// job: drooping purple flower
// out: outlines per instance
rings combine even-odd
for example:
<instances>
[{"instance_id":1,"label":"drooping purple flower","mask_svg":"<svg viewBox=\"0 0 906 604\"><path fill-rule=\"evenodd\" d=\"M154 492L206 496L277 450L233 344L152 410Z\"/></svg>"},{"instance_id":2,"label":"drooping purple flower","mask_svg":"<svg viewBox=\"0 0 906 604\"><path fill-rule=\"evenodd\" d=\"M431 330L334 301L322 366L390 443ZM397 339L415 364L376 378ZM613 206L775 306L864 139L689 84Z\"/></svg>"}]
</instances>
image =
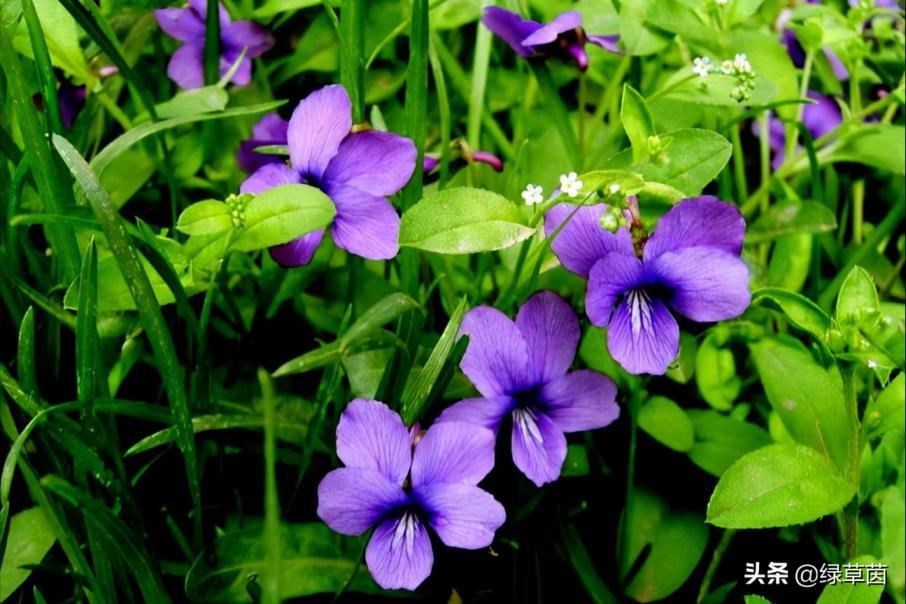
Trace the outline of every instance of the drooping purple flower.
<instances>
[{"instance_id":1,"label":"drooping purple flower","mask_svg":"<svg viewBox=\"0 0 906 604\"><path fill-rule=\"evenodd\" d=\"M559 15L551 22L546 24L524 19L516 13L497 7L492 6L484 9L481 22L496 35L502 39L518 54L524 58L544 58L557 55L571 57L583 72L588 66L588 56L585 50L585 43L591 43L616 54L621 52L617 44L618 36L587 35L582 26L582 14L575 11L566 12Z\"/></svg>"},{"instance_id":2,"label":"drooping purple flower","mask_svg":"<svg viewBox=\"0 0 906 604\"><path fill-rule=\"evenodd\" d=\"M189 0L186 8L167 8L154 10L157 22L167 35L184 43L170 58L167 75L183 89L192 89L204 86L204 52L205 22L207 6L206 0ZM219 75L223 77L237 60L244 48L246 52L231 80L235 85L246 86L251 80L251 59L259 56L274 46L274 40L270 33L259 25L251 21L232 22L224 6L219 3L220 47Z\"/></svg>"},{"instance_id":3,"label":"drooping purple flower","mask_svg":"<svg viewBox=\"0 0 906 604\"><path fill-rule=\"evenodd\" d=\"M263 165L284 162L284 158L279 155L255 152L256 148L269 145L287 145L288 122L275 113L270 113L262 117L252 130L252 137L241 142L237 155L237 162L241 169L249 174L253 173Z\"/></svg>"},{"instance_id":4,"label":"drooping purple flower","mask_svg":"<svg viewBox=\"0 0 906 604\"><path fill-rule=\"evenodd\" d=\"M612 234L600 227L600 220L606 209L604 204L577 207L570 204L557 204L545 215L545 231L549 236L569 218L552 243L552 248L565 268L588 278L586 298L586 312L593 325L607 328L607 345L611 356L630 373L663 374L678 353L679 327L670 310L699 323L730 319L742 313L750 303L749 270L740 257L745 229L744 219L735 206L709 195L682 200L661 218L656 229L645 243L641 257L637 256L629 230L624 227Z\"/></svg>"},{"instance_id":5,"label":"drooping purple flower","mask_svg":"<svg viewBox=\"0 0 906 604\"><path fill-rule=\"evenodd\" d=\"M256 194L281 184L305 183L320 189L330 197L337 209L330 231L337 246L351 253L368 259L379 260L394 258L398 251L399 216L386 197L395 194L407 183L415 170L416 152L414 144L410 140L388 132L368 131L352 133L351 102L344 88L339 85L329 85L312 93L298 104L289 121L287 139L290 155L290 166L283 163L270 163L263 166L242 183L240 192ZM318 230L288 243L270 249L271 256L280 264L288 267L306 265L311 259L324 236L324 230Z\"/></svg>"},{"instance_id":6,"label":"drooping purple flower","mask_svg":"<svg viewBox=\"0 0 906 604\"><path fill-rule=\"evenodd\" d=\"M365 554L366 563L376 582L385 589L415 589L429 576L433 562L433 553L427 527L431 527L444 544L456 548L477 549L489 546L506 517L504 508L488 493L476 485L490 472L494 463L494 435L490 430L459 422L436 424L427 430L415 445L401 418L384 404L373 400L355 399L346 407L337 428L337 454L346 467L330 471L318 486L318 516L335 531L354 537L375 526Z\"/></svg>"},{"instance_id":7,"label":"drooping purple flower","mask_svg":"<svg viewBox=\"0 0 906 604\"><path fill-rule=\"evenodd\" d=\"M61 119L64 126L67 130L71 128L78 114L85 105L86 99L86 86L76 86L66 79L62 79L58 91L58 99Z\"/></svg>"},{"instance_id":8,"label":"drooping purple flower","mask_svg":"<svg viewBox=\"0 0 906 604\"><path fill-rule=\"evenodd\" d=\"M497 432L507 417L512 421L511 449L514 463L537 486L556 480L566 456L567 445L564 433L601 428L613 422L619 416L619 408L615 401L616 387L608 377L591 370L568 371L576 352L580 336L578 321L571 307L555 293L546 291L537 293L520 308L514 322L501 312L488 306L476 307L464 316L460 332L469 336L468 346L460 366L483 397L463 400L447 409L439 417L438 422L467 422L487 427Z\"/></svg>"},{"instance_id":9,"label":"drooping purple flower","mask_svg":"<svg viewBox=\"0 0 906 604\"><path fill-rule=\"evenodd\" d=\"M459 155L454 159L486 164L492 168L495 172L501 172L504 167L503 161L497 156L492 153L485 151L479 151L469 152L469 157L465 158L465 152L461 150ZM440 164L440 159L434 156L425 154L423 162L423 170L426 175L436 169Z\"/></svg>"},{"instance_id":10,"label":"drooping purple flower","mask_svg":"<svg viewBox=\"0 0 906 604\"><path fill-rule=\"evenodd\" d=\"M813 104L805 104L802 113L802 122L806 127L813 139L817 139L835 130L842 122L842 114L839 107L831 98L813 91L807 91L807 97L817 102ZM772 168L776 170L782 165L785 159L786 133L784 124L772 114L769 118L769 145L773 152ZM752 128L757 136L761 133L756 122Z\"/></svg>"}]
</instances>

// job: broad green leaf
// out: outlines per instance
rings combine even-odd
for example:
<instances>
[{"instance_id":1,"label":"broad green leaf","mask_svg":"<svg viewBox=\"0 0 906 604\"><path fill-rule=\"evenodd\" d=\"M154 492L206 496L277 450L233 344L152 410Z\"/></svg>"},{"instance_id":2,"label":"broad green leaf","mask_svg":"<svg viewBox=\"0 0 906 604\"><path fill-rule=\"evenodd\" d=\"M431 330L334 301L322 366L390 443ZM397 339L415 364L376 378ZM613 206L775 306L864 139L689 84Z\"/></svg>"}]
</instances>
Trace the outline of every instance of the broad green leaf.
<instances>
[{"instance_id":1,"label":"broad green leaf","mask_svg":"<svg viewBox=\"0 0 906 604\"><path fill-rule=\"evenodd\" d=\"M774 98L781 100L800 98L798 73L786 49L773 34L753 28L743 27L733 29L731 47L734 53L745 53L756 75L756 82L760 87L761 78L767 80L775 92ZM795 106L787 105L776 109L779 114L792 117L795 113Z\"/></svg>"},{"instance_id":2,"label":"broad green leaf","mask_svg":"<svg viewBox=\"0 0 906 604\"><path fill-rule=\"evenodd\" d=\"M902 428L906 423L906 400L906 380L902 371L893 381L888 384L882 392L868 403L863 416L862 428L868 439L874 439L893 429Z\"/></svg>"},{"instance_id":3,"label":"broad green leaf","mask_svg":"<svg viewBox=\"0 0 906 604\"><path fill-rule=\"evenodd\" d=\"M348 355L342 358L343 367L350 384L350 392L352 396L370 399L375 398L385 370L393 352L390 348L381 348Z\"/></svg>"},{"instance_id":4,"label":"broad green leaf","mask_svg":"<svg viewBox=\"0 0 906 604\"><path fill-rule=\"evenodd\" d=\"M688 196L699 195L705 186L715 179L727 163L732 152L732 144L718 133L709 130L697 129L684 129L660 135L661 143L667 146L662 158L655 157L651 161L632 166L632 152L627 150L609 159L603 167L609 169L631 169L639 173L648 181L658 182L675 188Z\"/></svg>"},{"instance_id":5,"label":"broad green leaf","mask_svg":"<svg viewBox=\"0 0 906 604\"><path fill-rule=\"evenodd\" d=\"M56 541L50 524L46 519L44 510L38 507L34 507L21 511L11 517L4 551L0 565L0 601L6 601L32 573L30 566L40 564L44 557Z\"/></svg>"},{"instance_id":6,"label":"broad green leaf","mask_svg":"<svg viewBox=\"0 0 906 604\"><path fill-rule=\"evenodd\" d=\"M379 593L364 565L359 563L362 547L359 541L339 535L320 522L302 524L285 524L281 526L280 537L281 544L279 578L281 600L322 593L338 593L345 585L349 592ZM207 550L197 557L188 572L185 582L186 597L193 602L244 603L249 601L247 587L250 578L261 576L265 568L265 547L260 526L247 529L229 532L219 537Z\"/></svg>"},{"instance_id":7,"label":"broad green leaf","mask_svg":"<svg viewBox=\"0 0 906 604\"><path fill-rule=\"evenodd\" d=\"M769 337L751 345L752 355L769 401L792 437L798 442L813 448L831 459L841 471L847 472L853 455L859 454L854 449L855 420L848 415L841 375L836 366L826 369L816 362L809 351L796 340L791 338Z\"/></svg>"},{"instance_id":8,"label":"broad green leaf","mask_svg":"<svg viewBox=\"0 0 906 604\"><path fill-rule=\"evenodd\" d=\"M712 329L699 346L696 357L695 381L702 396L713 408L723 411L730 410L741 389L741 380L737 374L735 362L732 351L726 348L727 337L723 331L718 329Z\"/></svg>"},{"instance_id":9,"label":"broad green leaf","mask_svg":"<svg viewBox=\"0 0 906 604\"><path fill-rule=\"evenodd\" d=\"M796 327L812 334L820 341L826 341L827 333L831 326L831 320L821 308L809 299L799 294L779 288L765 288L753 292L752 304L765 301L769 302L781 310L786 318Z\"/></svg>"},{"instance_id":10,"label":"broad green leaf","mask_svg":"<svg viewBox=\"0 0 906 604\"><path fill-rule=\"evenodd\" d=\"M694 376L698 346L695 336L692 335L687 332L680 332L679 352L677 357L668 369L666 375L675 381L682 384L688 383L690 379Z\"/></svg>"},{"instance_id":11,"label":"broad green leaf","mask_svg":"<svg viewBox=\"0 0 906 604\"><path fill-rule=\"evenodd\" d=\"M631 509L625 512L628 516L625 537L625 553L620 562L620 571L622 577L632 568L643 549L650 545L650 551L638 571L625 588L625 593L638 602L653 602L667 597L681 587L696 568L708 542L709 529L698 514L670 510L664 500L644 490L636 489L631 500Z\"/></svg>"},{"instance_id":12,"label":"broad green leaf","mask_svg":"<svg viewBox=\"0 0 906 604\"><path fill-rule=\"evenodd\" d=\"M835 162L852 162L859 163L885 171L900 175L906 174L906 146L903 142L906 131L902 125L882 124L873 125L865 124L852 131L844 140L839 148L830 155L828 161Z\"/></svg>"},{"instance_id":13,"label":"broad green leaf","mask_svg":"<svg viewBox=\"0 0 906 604\"><path fill-rule=\"evenodd\" d=\"M328 196L317 188L301 184L288 184L269 189L253 197L248 203L244 210L243 226L237 230L237 234L230 248L239 251L252 251L286 243L303 235L327 226L332 220L335 214L335 207Z\"/></svg>"},{"instance_id":14,"label":"broad green leaf","mask_svg":"<svg viewBox=\"0 0 906 604\"><path fill-rule=\"evenodd\" d=\"M765 430L749 422L732 418L712 410L687 410L686 415L693 423L695 434L695 442L688 454L691 461L710 474L720 477L729 467L745 454L770 444L772 439Z\"/></svg>"},{"instance_id":15,"label":"broad green leaf","mask_svg":"<svg viewBox=\"0 0 906 604\"><path fill-rule=\"evenodd\" d=\"M892 485L885 490L880 508L880 535L882 560L889 565L888 581L891 586L893 593L903 594L906 589L906 508L903 504L904 494L900 486ZM902 478L902 464L900 470ZM900 442L902 448L902 438Z\"/></svg>"},{"instance_id":16,"label":"broad green leaf","mask_svg":"<svg viewBox=\"0 0 906 604\"><path fill-rule=\"evenodd\" d=\"M670 89L662 98L703 106L710 106L739 107L740 103L731 95L732 90L738 85L735 77L721 73L712 73L704 79L700 78L688 79L692 75L691 68L685 67L670 77L661 87ZM755 78L755 85L746 104L757 105L766 105L777 99L777 91L774 85L765 77L756 73ZM652 106L656 106L657 100L652 102Z\"/></svg>"},{"instance_id":17,"label":"broad green leaf","mask_svg":"<svg viewBox=\"0 0 906 604\"><path fill-rule=\"evenodd\" d=\"M585 445L577 444L569 444L567 447L567 454L562 466L561 477L584 476L588 475L590 471L590 467L587 449Z\"/></svg>"},{"instance_id":18,"label":"broad green leaf","mask_svg":"<svg viewBox=\"0 0 906 604\"><path fill-rule=\"evenodd\" d=\"M793 234L819 233L833 231L837 226L835 214L821 202L806 200L798 202L794 201L781 202L770 207L767 212L762 213L746 232L746 242L751 243L758 243Z\"/></svg>"},{"instance_id":19,"label":"broad green leaf","mask_svg":"<svg viewBox=\"0 0 906 604\"><path fill-rule=\"evenodd\" d=\"M644 98L631 86L627 82L623 87L623 92L620 110L620 119L631 145L633 159L633 163L640 163L649 153L649 137L655 136L655 127L653 118Z\"/></svg>"},{"instance_id":20,"label":"broad green leaf","mask_svg":"<svg viewBox=\"0 0 906 604\"><path fill-rule=\"evenodd\" d=\"M532 236L536 230L522 224L517 206L502 196L487 190L465 187L461 187L430 193L405 213L401 221L399 239L400 245L443 254L465 254L505 249Z\"/></svg>"},{"instance_id":21,"label":"broad green leaf","mask_svg":"<svg viewBox=\"0 0 906 604\"><path fill-rule=\"evenodd\" d=\"M176 228L187 235L209 235L223 232L229 230L234 226L229 206L221 201L211 199L194 203L186 208L179 217Z\"/></svg>"},{"instance_id":22,"label":"broad green leaf","mask_svg":"<svg viewBox=\"0 0 906 604\"><path fill-rule=\"evenodd\" d=\"M843 282L838 295L835 313L836 320L843 326L861 325L865 320L877 315L880 310L878 295L873 278L866 270L859 266L854 266Z\"/></svg>"},{"instance_id":23,"label":"broad green leaf","mask_svg":"<svg viewBox=\"0 0 906 604\"><path fill-rule=\"evenodd\" d=\"M856 487L842 477L831 461L811 448L803 445L773 444L754 451L742 457L722 475L709 502L707 521L722 528L746 529L780 527L807 523L840 510L851 500Z\"/></svg>"},{"instance_id":24,"label":"broad green leaf","mask_svg":"<svg viewBox=\"0 0 906 604\"><path fill-rule=\"evenodd\" d=\"M884 584L867 585L866 571L862 569L862 578L860 582L854 584L843 581L825 586L820 595L816 604L876 604L880 601L884 588ZM881 561L871 556L865 555L852 560L851 563L864 567L868 565L880 565ZM840 572L844 572L845 565Z\"/></svg>"},{"instance_id":25,"label":"broad green leaf","mask_svg":"<svg viewBox=\"0 0 906 604\"><path fill-rule=\"evenodd\" d=\"M810 235L790 235L776 239L774 243L766 275L766 283L772 286L793 291L801 290L806 281L811 263L814 236Z\"/></svg>"},{"instance_id":26,"label":"broad green leaf","mask_svg":"<svg viewBox=\"0 0 906 604\"><path fill-rule=\"evenodd\" d=\"M759 595L748 594L744 596L744 604L772 604L772 602L766 598Z\"/></svg>"},{"instance_id":27,"label":"broad green leaf","mask_svg":"<svg viewBox=\"0 0 906 604\"><path fill-rule=\"evenodd\" d=\"M656 440L669 448L682 452L687 452L692 449L695 439L693 424L683 409L673 401L665 397L655 396L649 399L639 411L638 422L639 427Z\"/></svg>"},{"instance_id":28,"label":"broad green leaf","mask_svg":"<svg viewBox=\"0 0 906 604\"><path fill-rule=\"evenodd\" d=\"M79 29L71 16L61 4L54 0L33 0L44 34L51 57L55 65L80 79L86 79L91 77L79 42ZM24 21L14 40L15 48L27 56L32 57L31 45L28 40L28 33Z\"/></svg>"},{"instance_id":29,"label":"broad green leaf","mask_svg":"<svg viewBox=\"0 0 906 604\"><path fill-rule=\"evenodd\" d=\"M619 12L620 40L629 55L638 56L650 55L661 51L669 44L674 36L648 23L647 16L650 7L658 5L655 0L624 0L619 3Z\"/></svg>"}]
</instances>

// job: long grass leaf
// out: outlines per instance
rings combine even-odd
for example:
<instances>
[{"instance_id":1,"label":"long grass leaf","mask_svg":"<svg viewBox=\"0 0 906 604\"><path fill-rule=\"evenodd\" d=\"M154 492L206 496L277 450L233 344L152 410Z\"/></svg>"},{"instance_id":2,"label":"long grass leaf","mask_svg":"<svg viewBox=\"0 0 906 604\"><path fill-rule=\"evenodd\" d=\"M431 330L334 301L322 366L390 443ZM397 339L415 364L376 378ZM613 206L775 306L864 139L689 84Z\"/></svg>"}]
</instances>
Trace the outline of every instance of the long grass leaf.
<instances>
[{"instance_id":1,"label":"long grass leaf","mask_svg":"<svg viewBox=\"0 0 906 604\"><path fill-rule=\"evenodd\" d=\"M270 377L265 370L259 368L258 375L261 386L264 411L264 471L265 475L264 504L265 521L263 534L268 572L263 576L263 592L262 603L267 604L277 604L280 600L281 537L280 532L280 509L276 475L276 457L277 453L276 434L276 399Z\"/></svg>"},{"instance_id":2,"label":"long grass leaf","mask_svg":"<svg viewBox=\"0 0 906 604\"><path fill-rule=\"evenodd\" d=\"M118 215L107 193L100 184L91 169L78 152L65 138L54 136L54 143L70 170L85 193L98 219L103 226L110 249L115 258L137 308L140 320L149 338L157 366L161 374L168 397L178 435L177 441L184 459L192 504L196 541L201 537L201 491L196 449L186 394L184 373L178 359L172 337L160 309L149 279Z\"/></svg>"},{"instance_id":3,"label":"long grass leaf","mask_svg":"<svg viewBox=\"0 0 906 604\"><path fill-rule=\"evenodd\" d=\"M29 34L32 49L38 72L44 103L44 108L49 124L50 131L58 134L64 132L56 86L56 78L54 74L53 66L40 20L36 11L33 0L21 0L23 13Z\"/></svg>"}]
</instances>

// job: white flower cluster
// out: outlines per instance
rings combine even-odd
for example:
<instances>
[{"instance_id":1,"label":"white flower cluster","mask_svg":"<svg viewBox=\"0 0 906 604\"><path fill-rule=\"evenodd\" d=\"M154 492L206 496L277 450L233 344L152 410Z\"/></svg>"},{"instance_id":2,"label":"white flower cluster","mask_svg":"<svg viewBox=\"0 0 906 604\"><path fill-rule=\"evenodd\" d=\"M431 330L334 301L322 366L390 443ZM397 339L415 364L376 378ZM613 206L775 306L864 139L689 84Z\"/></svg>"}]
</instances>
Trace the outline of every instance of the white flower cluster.
<instances>
[{"instance_id":1,"label":"white flower cluster","mask_svg":"<svg viewBox=\"0 0 906 604\"><path fill-rule=\"evenodd\" d=\"M559 192L570 198L575 198L580 195L584 184L575 171L570 173L561 175L559 178L560 183ZM542 186L529 183L521 193L521 196L526 205L536 205L544 202L544 195Z\"/></svg>"},{"instance_id":2,"label":"white flower cluster","mask_svg":"<svg viewBox=\"0 0 906 604\"><path fill-rule=\"evenodd\" d=\"M559 176L560 184L560 190L570 198L574 198L579 196L584 183L579 179L576 172L571 172L567 174Z\"/></svg>"},{"instance_id":3,"label":"white flower cluster","mask_svg":"<svg viewBox=\"0 0 906 604\"><path fill-rule=\"evenodd\" d=\"M706 56L698 57L693 60L692 72L705 79L715 68L710 58Z\"/></svg>"},{"instance_id":4,"label":"white flower cluster","mask_svg":"<svg viewBox=\"0 0 906 604\"><path fill-rule=\"evenodd\" d=\"M526 205L533 205L542 203L544 199L543 194L543 188L539 185L527 184L526 189L520 194Z\"/></svg>"}]
</instances>

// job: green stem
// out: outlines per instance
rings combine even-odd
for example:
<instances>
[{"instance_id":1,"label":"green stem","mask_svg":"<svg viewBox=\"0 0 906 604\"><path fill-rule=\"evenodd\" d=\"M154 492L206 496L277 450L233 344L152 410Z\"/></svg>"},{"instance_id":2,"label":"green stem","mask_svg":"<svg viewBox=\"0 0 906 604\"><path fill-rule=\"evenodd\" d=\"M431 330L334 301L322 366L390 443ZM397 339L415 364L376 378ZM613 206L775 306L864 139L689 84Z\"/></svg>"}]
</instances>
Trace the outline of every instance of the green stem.
<instances>
[{"instance_id":1,"label":"green stem","mask_svg":"<svg viewBox=\"0 0 906 604\"><path fill-rule=\"evenodd\" d=\"M853 209L852 242L856 245L861 245L863 238L863 216L864 204L865 180L857 180L853 185Z\"/></svg>"},{"instance_id":2,"label":"green stem","mask_svg":"<svg viewBox=\"0 0 906 604\"><path fill-rule=\"evenodd\" d=\"M724 531L719 542L715 548L710 562L700 586L697 601L700 604L708 594L715 575L718 568L736 533L736 530L730 529Z\"/></svg>"},{"instance_id":3,"label":"green stem","mask_svg":"<svg viewBox=\"0 0 906 604\"><path fill-rule=\"evenodd\" d=\"M478 27L476 38L472 72L471 89L469 97L469 105L467 119L467 141L472 149L481 149L481 128L482 124L481 117L484 111L484 99L489 65L492 37L491 31L486 27ZM489 6L492 3L488 0L482 0L482 8Z\"/></svg>"},{"instance_id":4,"label":"green stem","mask_svg":"<svg viewBox=\"0 0 906 604\"><path fill-rule=\"evenodd\" d=\"M361 123L364 119L364 87L363 83L364 51L364 26L366 9L364 0L342 0L340 16L340 80L347 92L352 103L353 123Z\"/></svg>"},{"instance_id":5,"label":"green stem","mask_svg":"<svg viewBox=\"0 0 906 604\"><path fill-rule=\"evenodd\" d=\"M731 126L731 137L733 148L733 161L735 182L737 191L737 199L744 199L748 197L748 188L745 170L745 161L740 134L740 123L737 122Z\"/></svg>"},{"instance_id":6,"label":"green stem","mask_svg":"<svg viewBox=\"0 0 906 604\"><path fill-rule=\"evenodd\" d=\"M258 376L262 392L264 415L264 436L265 480L264 508L265 518L264 537L267 563L263 581L263 592L262 603L267 604L277 604L280 600L280 570L281 562L280 509L275 466L277 457L275 396L271 380L267 371L259 368Z\"/></svg>"},{"instance_id":7,"label":"green stem","mask_svg":"<svg viewBox=\"0 0 906 604\"><path fill-rule=\"evenodd\" d=\"M815 55L815 50L809 50L806 55L801 75L799 93L799 98L806 98L810 81ZM792 126L786 126L785 157L790 157L796 148L798 141L798 130ZM804 109L803 103L796 105L795 123L801 122Z\"/></svg>"},{"instance_id":8,"label":"green stem","mask_svg":"<svg viewBox=\"0 0 906 604\"><path fill-rule=\"evenodd\" d=\"M220 29L219 6L218 0L206 0L206 7L205 30L203 58L204 64L204 80L206 85L212 85L216 84L219 78L220 48Z\"/></svg>"},{"instance_id":9,"label":"green stem","mask_svg":"<svg viewBox=\"0 0 906 604\"><path fill-rule=\"evenodd\" d=\"M646 99L646 103L650 105L652 103L656 100L675 90L689 82L699 78L700 76L696 74L693 74L680 79L665 87L657 91L648 97Z\"/></svg>"}]
</instances>

